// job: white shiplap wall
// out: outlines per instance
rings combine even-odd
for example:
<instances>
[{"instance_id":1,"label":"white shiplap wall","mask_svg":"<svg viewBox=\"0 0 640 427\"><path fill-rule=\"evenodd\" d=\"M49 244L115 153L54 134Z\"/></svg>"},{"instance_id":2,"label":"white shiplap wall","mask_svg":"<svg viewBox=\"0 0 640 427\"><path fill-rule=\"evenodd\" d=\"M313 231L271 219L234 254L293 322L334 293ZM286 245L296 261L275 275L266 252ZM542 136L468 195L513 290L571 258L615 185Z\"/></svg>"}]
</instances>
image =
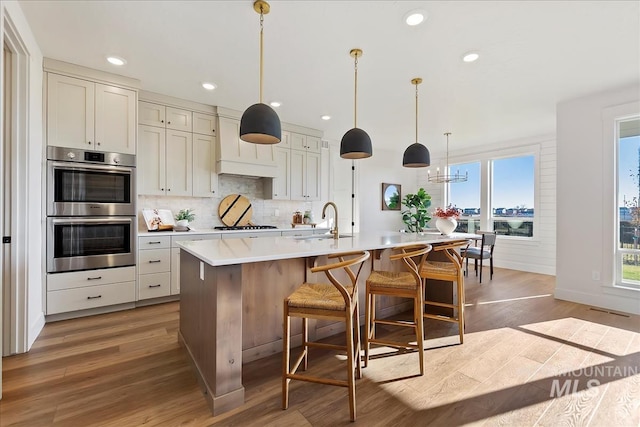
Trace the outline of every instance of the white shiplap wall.
<instances>
[{"instance_id":1,"label":"white shiplap wall","mask_svg":"<svg viewBox=\"0 0 640 427\"><path fill-rule=\"evenodd\" d=\"M534 239L523 239L499 236L494 253L494 265L498 267L554 275L556 271L556 142L554 136L542 136L523 140L519 140L463 151L449 152L450 163L464 163L494 158L535 152L537 157L537 190L535 206L536 216L534 226ZM432 210L439 206L444 207L446 203L445 185L427 182L427 168L418 170L417 177L417 188L423 187L432 197ZM432 169L439 167L444 169L444 159L432 155Z\"/></svg>"}]
</instances>

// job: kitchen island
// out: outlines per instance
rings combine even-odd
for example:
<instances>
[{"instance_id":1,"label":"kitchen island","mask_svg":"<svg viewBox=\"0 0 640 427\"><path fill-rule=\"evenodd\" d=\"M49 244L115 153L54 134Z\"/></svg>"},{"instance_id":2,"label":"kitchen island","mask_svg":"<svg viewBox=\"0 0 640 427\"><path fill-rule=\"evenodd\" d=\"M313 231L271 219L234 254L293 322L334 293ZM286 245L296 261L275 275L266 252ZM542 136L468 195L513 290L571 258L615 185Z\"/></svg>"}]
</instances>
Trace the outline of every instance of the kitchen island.
<instances>
[{"instance_id":1,"label":"kitchen island","mask_svg":"<svg viewBox=\"0 0 640 427\"><path fill-rule=\"evenodd\" d=\"M217 415L244 404L244 388L242 384L242 363L268 356L282 350L283 299L305 281L324 280L324 275L316 277L309 269L330 254L358 250L377 250L421 242L435 244L468 239L466 234L455 234L449 237L433 233L368 232L334 239L330 236L268 237L249 239L190 241L179 242L181 291L179 339L186 349L213 414ZM309 325L309 335L312 340L338 333L344 325L319 321ZM369 274L375 255L370 263L365 263L359 278L361 305L364 300L364 282ZM300 325L295 325L292 345L300 344ZM393 314L394 301L390 299L388 303L389 314Z\"/></svg>"}]
</instances>

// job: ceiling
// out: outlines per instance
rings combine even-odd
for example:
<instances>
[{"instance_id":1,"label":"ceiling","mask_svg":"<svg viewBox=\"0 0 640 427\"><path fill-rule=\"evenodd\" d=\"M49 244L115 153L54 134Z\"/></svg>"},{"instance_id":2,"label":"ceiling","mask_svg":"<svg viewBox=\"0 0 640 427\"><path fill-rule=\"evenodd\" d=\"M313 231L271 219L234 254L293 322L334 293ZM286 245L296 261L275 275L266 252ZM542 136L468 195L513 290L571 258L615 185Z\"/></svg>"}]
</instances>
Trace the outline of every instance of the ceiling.
<instances>
[{"instance_id":1,"label":"ceiling","mask_svg":"<svg viewBox=\"0 0 640 427\"><path fill-rule=\"evenodd\" d=\"M415 140L415 89L410 79L423 77L419 90L419 140L434 153L445 151L444 132L451 131L450 150L555 134L555 106L561 101L640 81L640 1L272 1L270 13L264 17L264 100L283 102L276 110L282 121L323 130L326 139L338 141L354 124L354 62L348 52L355 47L365 51L358 64L358 126L370 134L375 148L402 150ZM220 1L28 1L19 1L44 56L139 79L144 90L242 111L259 99L259 18L250 0ZM429 17L420 26L408 27L402 18L412 9L423 9ZM119 69L107 63L105 57L110 54L124 57L128 62ZM471 50L479 52L480 58L471 64L460 61L463 54ZM203 81L213 81L218 88L210 92L200 87ZM333 117L328 122L320 119L325 113Z\"/></svg>"}]
</instances>

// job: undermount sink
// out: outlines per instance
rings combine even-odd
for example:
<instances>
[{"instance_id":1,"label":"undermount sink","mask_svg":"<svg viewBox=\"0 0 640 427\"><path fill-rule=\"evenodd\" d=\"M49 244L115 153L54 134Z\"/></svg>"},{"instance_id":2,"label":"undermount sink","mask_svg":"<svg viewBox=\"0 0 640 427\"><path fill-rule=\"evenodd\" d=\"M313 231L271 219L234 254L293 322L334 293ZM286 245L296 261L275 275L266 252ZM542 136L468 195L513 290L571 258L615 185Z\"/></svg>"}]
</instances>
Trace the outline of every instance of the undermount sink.
<instances>
[{"instance_id":1,"label":"undermount sink","mask_svg":"<svg viewBox=\"0 0 640 427\"><path fill-rule=\"evenodd\" d=\"M334 237L333 235L329 234L320 234L318 235L296 236L292 239L299 240L320 240L333 239ZM354 237L350 234L340 234L339 233L338 238L347 238Z\"/></svg>"}]
</instances>

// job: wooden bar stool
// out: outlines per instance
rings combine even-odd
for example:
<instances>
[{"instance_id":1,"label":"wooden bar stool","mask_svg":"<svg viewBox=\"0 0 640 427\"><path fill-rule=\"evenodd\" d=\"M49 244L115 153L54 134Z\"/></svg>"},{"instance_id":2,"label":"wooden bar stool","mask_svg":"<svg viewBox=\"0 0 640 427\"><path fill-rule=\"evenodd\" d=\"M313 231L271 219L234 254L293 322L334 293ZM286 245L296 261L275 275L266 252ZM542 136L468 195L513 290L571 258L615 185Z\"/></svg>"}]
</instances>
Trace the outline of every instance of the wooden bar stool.
<instances>
[{"instance_id":1,"label":"wooden bar stool","mask_svg":"<svg viewBox=\"0 0 640 427\"><path fill-rule=\"evenodd\" d=\"M469 246L469 241L457 241L433 246L432 254L442 254L442 260L435 260L427 259L420 271L420 275L424 280L424 288L426 293L428 279L455 282L457 287L457 296L452 303L446 303L428 300L425 297L424 306L432 306L449 308L456 311L450 316L436 314L424 313L424 317L437 320L458 323L459 330L460 344L463 344L464 328L464 278L462 264L462 258L458 252L458 248Z\"/></svg>"},{"instance_id":2,"label":"wooden bar stool","mask_svg":"<svg viewBox=\"0 0 640 427\"><path fill-rule=\"evenodd\" d=\"M282 409L288 409L289 385L291 380L299 380L323 384L347 387L348 391L351 422L356 420L355 399L355 379L361 377L360 356L360 340L357 281L364 261L370 257L369 251L356 251L340 254L329 255L328 259L337 258L339 262L311 268L311 273L324 272L330 283L304 283L284 300L283 348ZM300 374L296 373L301 364L307 370L309 347L318 347L346 351L347 359L347 381ZM345 321L346 331L346 346L308 341L308 318ZM290 317L302 317L303 335L302 352L291 368L290 363ZM342 284L334 275L332 270L343 269L349 278L349 283Z\"/></svg>"},{"instance_id":3,"label":"wooden bar stool","mask_svg":"<svg viewBox=\"0 0 640 427\"><path fill-rule=\"evenodd\" d=\"M388 257L392 261L402 260L407 271L398 272L388 271L372 271L366 282L366 302L365 311L366 325L364 366L368 367L370 344L384 345L401 349L408 348L417 349L419 353L420 367L420 375L424 375L424 353L423 338L424 334L423 321L423 297L422 280L419 273L425 262L428 252L432 249L431 245L423 244L392 248L393 254ZM414 317L412 322L396 320L389 320L377 319L375 307L375 295L382 295L414 299ZM416 344L402 343L395 341L376 338L376 324L380 324L396 326L411 327L415 329ZM418 263L413 259L420 256Z\"/></svg>"}]
</instances>

